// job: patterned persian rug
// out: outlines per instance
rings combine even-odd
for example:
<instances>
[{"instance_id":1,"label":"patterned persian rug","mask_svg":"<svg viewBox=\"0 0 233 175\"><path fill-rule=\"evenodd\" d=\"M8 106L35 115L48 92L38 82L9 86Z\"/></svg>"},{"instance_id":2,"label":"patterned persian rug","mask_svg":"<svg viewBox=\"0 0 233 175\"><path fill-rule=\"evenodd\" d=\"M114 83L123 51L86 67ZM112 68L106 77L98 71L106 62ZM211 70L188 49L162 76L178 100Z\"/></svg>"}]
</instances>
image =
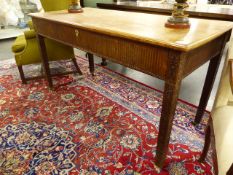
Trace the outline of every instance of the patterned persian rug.
<instances>
[{"instance_id":1,"label":"patterned persian rug","mask_svg":"<svg viewBox=\"0 0 233 175\"><path fill-rule=\"evenodd\" d=\"M34 80L25 85L21 84L16 66L13 60L1 62L0 67L0 175L74 175L78 174L85 175L109 174L120 175L155 174L168 175L198 175L202 174L209 175L214 173L213 158L214 148L210 148L205 164L197 162L204 144L204 132L209 114L206 113L202 124L195 128L191 123L194 119L196 107L180 101L177 106L167 158L164 168L160 170L154 164L156 157L156 146L161 109L162 93L158 91L97 65L94 78L89 74L87 60L77 58L84 76L72 75L52 78L55 85L55 91L50 91L45 80ZM73 68L70 62L52 63L52 72L68 70ZM27 75L36 76L40 71L40 65L28 66L25 71Z\"/></svg>"}]
</instances>

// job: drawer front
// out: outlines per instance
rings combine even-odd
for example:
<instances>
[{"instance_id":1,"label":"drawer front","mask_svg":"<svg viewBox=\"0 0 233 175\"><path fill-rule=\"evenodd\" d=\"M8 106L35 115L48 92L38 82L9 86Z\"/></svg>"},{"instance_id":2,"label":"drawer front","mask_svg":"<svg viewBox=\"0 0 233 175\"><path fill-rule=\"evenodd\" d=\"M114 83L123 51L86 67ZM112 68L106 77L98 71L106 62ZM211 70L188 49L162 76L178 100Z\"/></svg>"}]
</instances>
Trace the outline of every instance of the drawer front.
<instances>
[{"instance_id":1,"label":"drawer front","mask_svg":"<svg viewBox=\"0 0 233 175\"><path fill-rule=\"evenodd\" d=\"M37 19L33 19L33 23L35 24L35 28L38 33L44 36L57 41L80 49L94 54L101 57L106 58L112 61L133 69L137 70L164 80L167 69L168 49L154 46L131 40L117 37L77 28L70 26L53 22Z\"/></svg>"}]
</instances>

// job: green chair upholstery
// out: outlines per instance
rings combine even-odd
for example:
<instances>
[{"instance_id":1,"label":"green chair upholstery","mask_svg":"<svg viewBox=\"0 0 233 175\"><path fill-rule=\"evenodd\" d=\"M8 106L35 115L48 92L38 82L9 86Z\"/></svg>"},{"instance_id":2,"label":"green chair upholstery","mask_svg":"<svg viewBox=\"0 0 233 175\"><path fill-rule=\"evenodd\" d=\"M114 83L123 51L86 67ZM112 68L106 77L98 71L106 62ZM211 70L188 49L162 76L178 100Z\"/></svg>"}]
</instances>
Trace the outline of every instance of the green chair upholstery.
<instances>
[{"instance_id":1,"label":"green chair upholstery","mask_svg":"<svg viewBox=\"0 0 233 175\"><path fill-rule=\"evenodd\" d=\"M41 3L44 10L47 11L56 11L61 10L68 9L68 7L71 1L69 0L40 0Z\"/></svg>"},{"instance_id":2,"label":"green chair upholstery","mask_svg":"<svg viewBox=\"0 0 233 175\"><path fill-rule=\"evenodd\" d=\"M19 36L18 36L15 41L12 47L12 51L15 53L23 51L26 45L26 43L25 36L23 35Z\"/></svg>"},{"instance_id":3,"label":"green chair upholstery","mask_svg":"<svg viewBox=\"0 0 233 175\"><path fill-rule=\"evenodd\" d=\"M25 76L23 70L23 66L31 64L40 63L42 62L38 43L34 29L33 31L33 26L32 22L29 22L29 26L31 30L27 31L25 31L23 35L18 36L12 46L12 51L14 52L15 56L16 63L18 67L22 83L26 83L27 80L30 80L30 78L25 78ZM61 60L70 59L72 60L77 70L77 72L81 74L81 72L76 62L74 52L72 47L65 45L49 39L45 39L45 41L46 49L49 61L57 61ZM58 10L67 9L69 2L69 0L41 0L42 5L45 10L45 11Z\"/></svg>"}]
</instances>

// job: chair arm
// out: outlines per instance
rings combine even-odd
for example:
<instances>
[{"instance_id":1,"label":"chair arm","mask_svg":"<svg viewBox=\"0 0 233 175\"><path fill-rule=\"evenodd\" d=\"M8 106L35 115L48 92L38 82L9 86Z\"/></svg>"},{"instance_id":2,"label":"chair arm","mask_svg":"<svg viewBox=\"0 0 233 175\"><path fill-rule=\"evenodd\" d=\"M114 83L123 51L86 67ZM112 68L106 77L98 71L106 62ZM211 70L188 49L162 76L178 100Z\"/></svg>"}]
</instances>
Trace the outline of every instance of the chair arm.
<instances>
[{"instance_id":1,"label":"chair arm","mask_svg":"<svg viewBox=\"0 0 233 175\"><path fill-rule=\"evenodd\" d=\"M24 34L26 39L29 39L36 38L36 32L33 30L28 30L30 31L25 31Z\"/></svg>"},{"instance_id":2,"label":"chair arm","mask_svg":"<svg viewBox=\"0 0 233 175\"><path fill-rule=\"evenodd\" d=\"M232 94L233 92L233 59L231 59L229 60L230 72L230 83Z\"/></svg>"}]
</instances>

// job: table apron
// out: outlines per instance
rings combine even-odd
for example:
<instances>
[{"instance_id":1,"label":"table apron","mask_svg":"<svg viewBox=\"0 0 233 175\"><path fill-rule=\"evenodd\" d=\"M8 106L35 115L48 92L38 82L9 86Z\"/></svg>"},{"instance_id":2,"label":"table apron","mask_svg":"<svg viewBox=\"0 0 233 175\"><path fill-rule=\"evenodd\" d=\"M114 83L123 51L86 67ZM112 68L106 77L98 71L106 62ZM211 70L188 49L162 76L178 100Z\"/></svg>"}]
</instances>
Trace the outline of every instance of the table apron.
<instances>
[{"instance_id":1,"label":"table apron","mask_svg":"<svg viewBox=\"0 0 233 175\"><path fill-rule=\"evenodd\" d=\"M106 58L112 61L147 74L151 75L160 79L165 80L165 76L167 71L168 57L168 53L170 49L163 47L156 46L118 37L97 33L93 31L89 31L72 26L58 23L36 18L33 18L33 22L37 33L43 36L71 46L91 53L101 57Z\"/></svg>"},{"instance_id":2,"label":"table apron","mask_svg":"<svg viewBox=\"0 0 233 175\"><path fill-rule=\"evenodd\" d=\"M165 81L170 79L167 75L170 66L171 61L170 52L176 52L176 55L180 55L184 54L187 55L181 59L185 59L185 66L182 78L184 78L220 52L225 35L224 34L206 44L195 49L191 50L187 52L177 51L167 48L144 43L120 37L112 36L82 29L71 25L62 24L57 22L46 20L38 18L33 18L34 27L37 33L43 36L85 51L110 60L125 66L139 71L153 76Z\"/></svg>"},{"instance_id":3,"label":"table apron","mask_svg":"<svg viewBox=\"0 0 233 175\"><path fill-rule=\"evenodd\" d=\"M229 31L215 39L204 45L192 50L191 51L187 53L187 59L184 70L183 78L187 76L193 72L195 70L208 61L212 58L221 53L221 48L222 48L225 41L225 37L230 31Z\"/></svg>"}]
</instances>

